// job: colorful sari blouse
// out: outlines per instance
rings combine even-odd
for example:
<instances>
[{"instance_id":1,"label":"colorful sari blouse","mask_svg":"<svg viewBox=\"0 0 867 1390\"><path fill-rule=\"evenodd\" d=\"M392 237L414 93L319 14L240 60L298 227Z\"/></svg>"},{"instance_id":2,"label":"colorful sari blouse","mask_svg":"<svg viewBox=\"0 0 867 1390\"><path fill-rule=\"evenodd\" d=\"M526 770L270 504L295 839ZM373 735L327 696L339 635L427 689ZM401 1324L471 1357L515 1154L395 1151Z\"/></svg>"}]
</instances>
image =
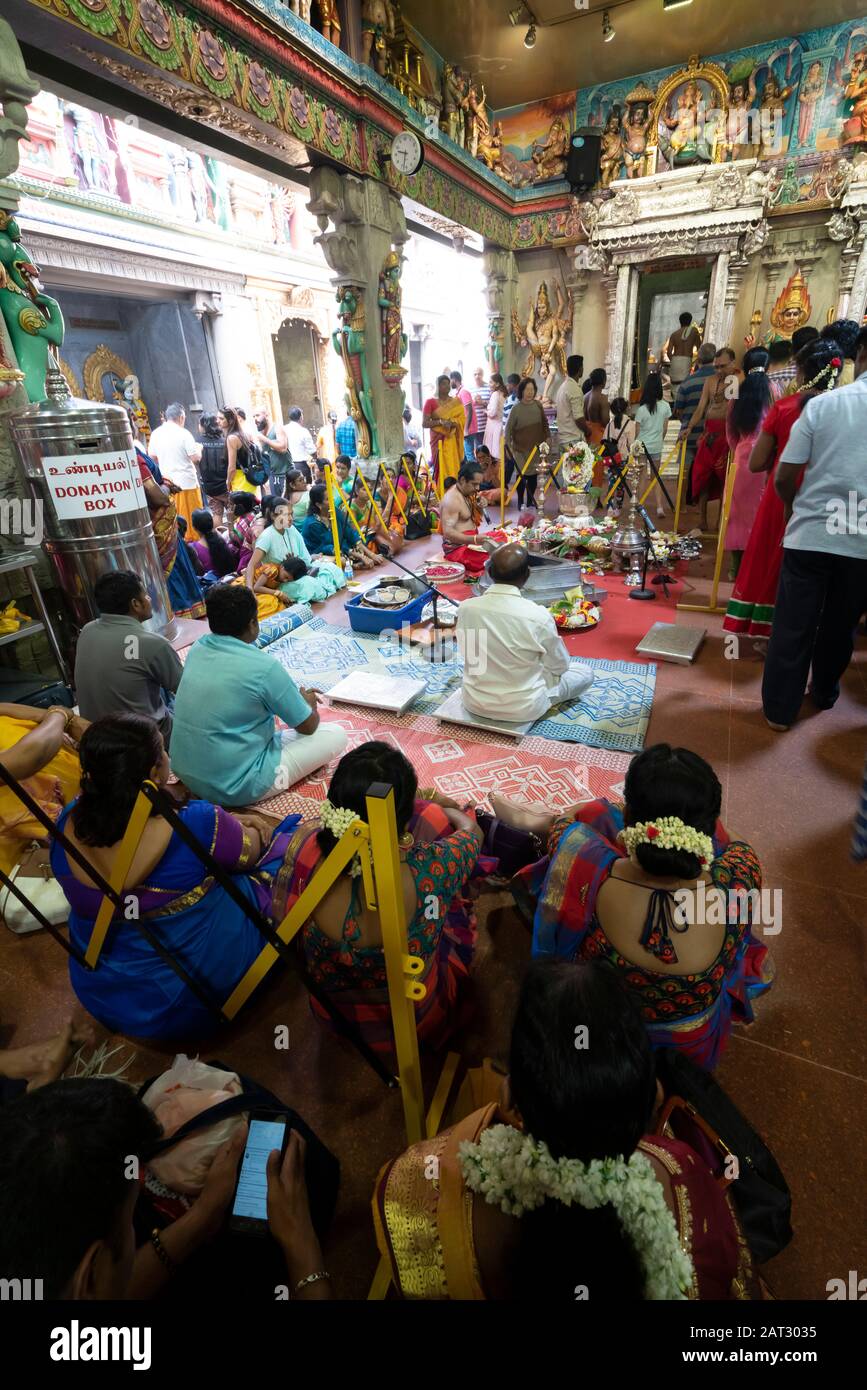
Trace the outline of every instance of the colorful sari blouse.
<instances>
[{"instance_id":1,"label":"colorful sari blouse","mask_svg":"<svg viewBox=\"0 0 867 1390\"><path fill-rule=\"evenodd\" d=\"M140 914L178 962L222 1004L265 945L260 931L174 831L161 859L135 893ZM112 920L96 970L89 970L70 958L70 981L78 999L91 1014L112 1031L134 1037L181 1039L214 1030L216 1016L154 949L133 922L117 916ZM231 874L235 885L251 906L270 916L272 882L282 862L283 853L299 816L290 817L280 826L258 862L254 861L248 832L234 816L209 802L193 800L177 811L180 819L218 864ZM72 873L63 844L54 841L51 852L51 867L70 905L69 929L72 941L85 952L102 899L101 892L80 882ZM73 807L66 806L57 824L63 831Z\"/></svg>"},{"instance_id":2,"label":"colorful sari blouse","mask_svg":"<svg viewBox=\"0 0 867 1390\"><path fill-rule=\"evenodd\" d=\"M716 1065L730 1031L733 1016L743 1021L752 1021L751 997L769 987L772 977L767 948L753 938L751 928L755 898L750 890L760 890L762 879L758 858L748 844L731 841L719 822L714 838L715 857L709 871L713 885L728 894L729 912L722 945L716 959L702 972L680 975L651 970L625 958L609 941L595 913L598 893L618 859L626 857L617 837L624 824L622 807L601 799L581 807L578 820L562 816L551 826L546 859L520 873L521 883L536 899L533 933L533 955L587 960L600 959L612 964L638 1001L654 1047L678 1046L708 1070Z\"/></svg>"},{"instance_id":3,"label":"colorful sari blouse","mask_svg":"<svg viewBox=\"0 0 867 1390\"><path fill-rule=\"evenodd\" d=\"M67 802L80 791L81 772L78 754L62 746L55 755L38 771L22 781L23 788L53 822L57 820ZM34 841L43 842L47 837L45 829L9 787L0 782L0 870L8 874L26 848ZM34 721L3 715L0 719L0 755L8 751L38 726Z\"/></svg>"},{"instance_id":4,"label":"colorful sari blouse","mask_svg":"<svg viewBox=\"0 0 867 1390\"><path fill-rule=\"evenodd\" d=\"M416 887L417 907L408 926L409 953L422 957L425 966L419 978L427 987L426 997L415 1004L419 1039L436 1045L458 1022L456 1006L475 943L475 928L461 892L479 857L478 839L471 831L454 831L439 806L419 801L409 827L416 841L405 858ZM383 946L361 946L361 882L360 878L353 880L353 890L340 941L331 938L311 919L303 928L302 943L307 967L314 982L327 993L338 1011L358 1028L370 1046L381 1052L391 1051L392 1039L385 960ZM323 857L316 840L317 825L302 824L291 843L275 889L275 911L282 916L289 912L311 880ZM328 1013L311 997L313 1013L328 1022Z\"/></svg>"}]
</instances>

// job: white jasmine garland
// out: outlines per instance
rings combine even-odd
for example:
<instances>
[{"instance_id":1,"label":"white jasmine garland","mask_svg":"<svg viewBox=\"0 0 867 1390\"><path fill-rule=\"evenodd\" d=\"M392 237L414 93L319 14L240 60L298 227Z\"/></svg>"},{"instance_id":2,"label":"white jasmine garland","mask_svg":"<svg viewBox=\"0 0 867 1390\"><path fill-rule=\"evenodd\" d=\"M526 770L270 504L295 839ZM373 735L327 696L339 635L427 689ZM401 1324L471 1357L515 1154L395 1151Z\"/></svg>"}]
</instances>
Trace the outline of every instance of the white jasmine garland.
<instances>
[{"instance_id":1,"label":"white jasmine garland","mask_svg":"<svg viewBox=\"0 0 867 1390\"><path fill-rule=\"evenodd\" d=\"M355 822L361 823L361 818L354 812L346 808L336 807L326 798L320 805L320 825L331 832L338 842L344 834ZM350 876L355 877L362 873L360 858L356 855L350 863L349 870Z\"/></svg>"},{"instance_id":2,"label":"white jasmine garland","mask_svg":"<svg viewBox=\"0 0 867 1390\"><path fill-rule=\"evenodd\" d=\"M619 836L631 858L635 858L635 847L640 844L648 844L659 848L681 850L696 856L702 865L708 865L715 859L712 838L685 824L679 817L661 817L654 821L637 823L620 831Z\"/></svg>"},{"instance_id":3,"label":"white jasmine garland","mask_svg":"<svg viewBox=\"0 0 867 1390\"><path fill-rule=\"evenodd\" d=\"M637 1253L645 1274L645 1297L652 1301L686 1300L694 1278L692 1261L681 1245L674 1216L666 1204L664 1191L647 1156L636 1150L627 1161L622 1156L583 1163L576 1159L554 1159L545 1143L508 1125L500 1124L485 1129L477 1143L463 1142L459 1149L459 1163L466 1186L506 1214L517 1217L542 1205L548 1199L592 1210L611 1204Z\"/></svg>"}]
</instances>

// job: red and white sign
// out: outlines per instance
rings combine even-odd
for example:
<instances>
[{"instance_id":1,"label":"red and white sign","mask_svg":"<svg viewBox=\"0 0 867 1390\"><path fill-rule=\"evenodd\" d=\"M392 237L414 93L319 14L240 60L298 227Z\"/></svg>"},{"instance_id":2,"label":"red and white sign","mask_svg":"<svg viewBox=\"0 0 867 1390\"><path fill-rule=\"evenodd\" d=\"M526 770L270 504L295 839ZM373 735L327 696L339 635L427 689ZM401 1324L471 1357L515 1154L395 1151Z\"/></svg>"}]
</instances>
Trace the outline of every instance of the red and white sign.
<instances>
[{"instance_id":1,"label":"red and white sign","mask_svg":"<svg viewBox=\"0 0 867 1390\"><path fill-rule=\"evenodd\" d=\"M43 469L58 518L62 520L87 519L148 508L135 450L118 450L111 452L87 453L65 456L47 456L43 458Z\"/></svg>"}]
</instances>

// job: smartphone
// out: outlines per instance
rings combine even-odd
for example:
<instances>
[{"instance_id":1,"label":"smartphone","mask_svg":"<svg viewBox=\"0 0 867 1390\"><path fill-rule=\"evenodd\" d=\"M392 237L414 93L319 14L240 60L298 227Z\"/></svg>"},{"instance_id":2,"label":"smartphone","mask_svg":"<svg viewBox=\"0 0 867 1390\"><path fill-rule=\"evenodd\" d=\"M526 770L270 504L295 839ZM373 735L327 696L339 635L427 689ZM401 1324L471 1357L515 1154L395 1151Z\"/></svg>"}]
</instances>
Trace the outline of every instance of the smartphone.
<instances>
[{"instance_id":1,"label":"smartphone","mask_svg":"<svg viewBox=\"0 0 867 1390\"><path fill-rule=\"evenodd\" d=\"M286 1116L279 1113L259 1110L251 1113L246 1144L239 1170L229 1223L230 1229L239 1233L263 1234L268 1230L267 1215L267 1187L266 1164L270 1153L274 1150L284 1153L290 1132Z\"/></svg>"}]
</instances>

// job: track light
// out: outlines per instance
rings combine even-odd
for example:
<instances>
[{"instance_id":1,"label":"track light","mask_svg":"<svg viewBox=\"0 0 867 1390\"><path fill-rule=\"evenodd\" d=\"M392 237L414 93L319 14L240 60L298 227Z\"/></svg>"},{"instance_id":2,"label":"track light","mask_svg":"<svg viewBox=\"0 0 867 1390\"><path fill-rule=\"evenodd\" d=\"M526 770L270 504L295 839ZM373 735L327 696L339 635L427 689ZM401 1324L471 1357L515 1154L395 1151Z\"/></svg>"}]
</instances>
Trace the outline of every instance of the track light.
<instances>
[{"instance_id":1,"label":"track light","mask_svg":"<svg viewBox=\"0 0 867 1390\"><path fill-rule=\"evenodd\" d=\"M603 12L602 29L603 42L609 42L615 38L615 31L610 22L609 12L607 10Z\"/></svg>"},{"instance_id":2,"label":"track light","mask_svg":"<svg viewBox=\"0 0 867 1390\"><path fill-rule=\"evenodd\" d=\"M509 21L512 26L516 26L522 19L525 13L525 6L521 3L509 12Z\"/></svg>"},{"instance_id":3,"label":"track light","mask_svg":"<svg viewBox=\"0 0 867 1390\"><path fill-rule=\"evenodd\" d=\"M530 24L524 37L523 43L527 49L531 49L535 46L536 42L537 33L535 24Z\"/></svg>"},{"instance_id":4,"label":"track light","mask_svg":"<svg viewBox=\"0 0 867 1390\"><path fill-rule=\"evenodd\" d=\"M665 11L683 7L692 3L692 0L663 0L663 10Z\"/></svg>"}]
</instances>

